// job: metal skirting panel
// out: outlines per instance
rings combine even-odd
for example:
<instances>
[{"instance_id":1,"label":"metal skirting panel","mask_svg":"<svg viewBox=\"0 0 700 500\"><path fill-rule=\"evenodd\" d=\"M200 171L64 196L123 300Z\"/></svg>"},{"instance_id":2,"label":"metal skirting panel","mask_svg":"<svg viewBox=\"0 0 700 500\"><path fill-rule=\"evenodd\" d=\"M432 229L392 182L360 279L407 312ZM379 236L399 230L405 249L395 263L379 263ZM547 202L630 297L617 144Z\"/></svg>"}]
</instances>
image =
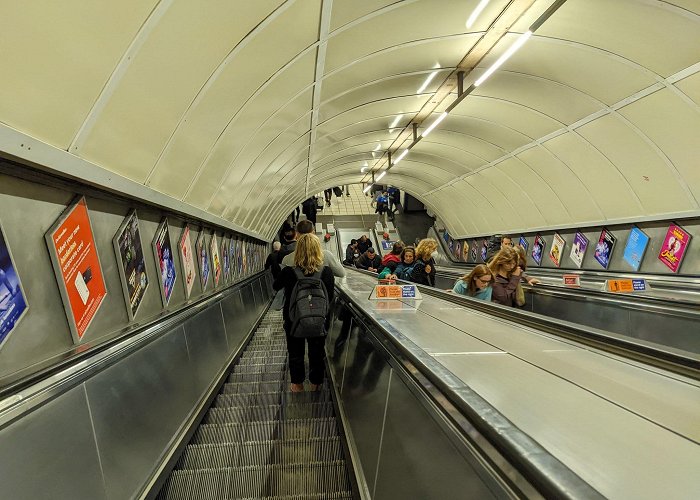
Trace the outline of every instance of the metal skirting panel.
<instances>
[{"instance_id":1,"label":"metal skirting panel","mask_svg":"<svg viewBox=\"0 0 700 500\"><path fill-rule=\"evenodd\" d=\"M0 430L0 471L1 497L16 500L56 499L96 499L106 497L99 459L94 439L84 387L79 385L38 409L10 426Z\"/></svg>"},{"instance_id":2,"label":"metal skirting panel","mask_svg":"<svg viewBox=\"0 0 700 500\"><path fill-rule=\"evenodd\" d=\"M261 286L260 280L253 280L240 291L232 291L187 321L158 336L155 340L99 371L82 383L71 387L69 378L54 399L29 411L0 429L0 479L3 498L100 499L118 499L135 497L149 480L183 425L192 415L233 353L240 349L266 305L261 294L257 306L253 299L253 288Z\"/></svg>"}]
</instances>

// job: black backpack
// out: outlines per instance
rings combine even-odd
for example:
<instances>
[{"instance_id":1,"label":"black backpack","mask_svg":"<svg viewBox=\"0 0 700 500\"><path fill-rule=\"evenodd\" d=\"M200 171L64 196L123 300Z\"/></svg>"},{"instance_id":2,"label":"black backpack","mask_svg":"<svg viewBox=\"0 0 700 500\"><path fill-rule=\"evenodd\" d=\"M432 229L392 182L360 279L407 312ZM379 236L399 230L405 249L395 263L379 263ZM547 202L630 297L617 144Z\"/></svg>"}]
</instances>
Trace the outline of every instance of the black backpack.
<instances>
[{"instance_id":1,"label":"black backpack","mask_svg":"<svg viewBox=\"0 0 700 500\"><path fill-rule=\"evenodd\" d=\"M321 270L310 276L305 276L300 268L295 267L294 271L297 277L297 281L292 290L289 302L289 318L291 323L290 336L297 338L307 338L326 336L325 323L329 310L329 304L327 291L325 285L320 278Z\"/></svg>"}]
</instances>

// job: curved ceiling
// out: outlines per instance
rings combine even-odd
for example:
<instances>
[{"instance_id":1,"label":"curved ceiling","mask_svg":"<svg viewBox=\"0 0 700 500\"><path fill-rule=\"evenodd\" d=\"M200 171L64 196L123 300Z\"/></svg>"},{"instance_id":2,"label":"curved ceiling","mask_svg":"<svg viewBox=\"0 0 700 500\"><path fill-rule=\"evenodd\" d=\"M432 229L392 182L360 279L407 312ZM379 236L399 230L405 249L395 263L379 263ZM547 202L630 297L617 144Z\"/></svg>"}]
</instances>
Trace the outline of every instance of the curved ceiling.
<instances>
[{"instance_id":1,"label":"curved ceiling","mask_svg":"<svg viewBox=\"0 0 700 500\"><path fill-rule=\"evenodd\" d=\"M464 24L480 0L265 0L247 1L123 0L119 2L45 1L6 2L0 24L3 40L0 52L0 121L7 126L89 162L269 238L292 208L310 194L331 186L370 180L359 168L366 163L377 173L388 169L387 150L395 155L413 141L413 122L418 136L447 108L451 112L430 135L416 143L405 158L382 179L412 193L438 213L455 236L700 213L700 3L694 0L491 0L469 29ZM472 85L528 28L535 34L482 85ZM463 72L465 94L458 94L457 71Z\"/></svg>"}]
</instances>

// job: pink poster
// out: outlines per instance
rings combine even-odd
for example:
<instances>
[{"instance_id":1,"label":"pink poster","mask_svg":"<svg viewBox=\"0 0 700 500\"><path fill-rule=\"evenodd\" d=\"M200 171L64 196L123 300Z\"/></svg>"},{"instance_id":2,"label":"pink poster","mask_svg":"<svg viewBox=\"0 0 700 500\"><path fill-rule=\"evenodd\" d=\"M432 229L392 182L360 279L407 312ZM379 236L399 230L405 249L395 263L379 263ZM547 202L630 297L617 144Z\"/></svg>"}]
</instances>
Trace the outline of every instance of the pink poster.
<instances>
[{"instance_id":1,"label":"pink poster","mask_svg":"<svg viewBox=\"0 0 700 500\"><path fill-rule=\"evenodd\" d=\"M688 246L690 239L690 234L675 224L671 224L664 239L658 258L674 273L679 269Z\"/></svg>"}]
</instances>

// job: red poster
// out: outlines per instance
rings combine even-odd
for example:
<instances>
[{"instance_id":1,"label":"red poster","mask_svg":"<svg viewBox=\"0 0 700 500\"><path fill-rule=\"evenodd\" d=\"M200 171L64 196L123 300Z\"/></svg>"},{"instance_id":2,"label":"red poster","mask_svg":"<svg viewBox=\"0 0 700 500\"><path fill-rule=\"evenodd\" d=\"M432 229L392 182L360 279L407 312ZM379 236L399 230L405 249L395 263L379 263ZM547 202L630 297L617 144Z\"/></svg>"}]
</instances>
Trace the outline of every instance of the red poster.
<instances>
[{"instance_id":1,"label":"red poster","mask_svg":"<svg viewBox=\"0 0 700 500\"><path fill-rule=\"evenodd\" d=\"M46 236L64 303L75 340L80 341L98 310L106 295L106 289L92 231L85 197L68 209Z\"/></svg>"},{"instance_id":2,"label":"red poster","mask_svg":"<svg viewBox=\"0 0 700 500\"><path fill-rule=\"evenodd\" d=\"M689 243L691 238L690 234L679 226L671 224L664 239L658 258L673 272L678 272Z\"/></svg>"}]
</instances>

